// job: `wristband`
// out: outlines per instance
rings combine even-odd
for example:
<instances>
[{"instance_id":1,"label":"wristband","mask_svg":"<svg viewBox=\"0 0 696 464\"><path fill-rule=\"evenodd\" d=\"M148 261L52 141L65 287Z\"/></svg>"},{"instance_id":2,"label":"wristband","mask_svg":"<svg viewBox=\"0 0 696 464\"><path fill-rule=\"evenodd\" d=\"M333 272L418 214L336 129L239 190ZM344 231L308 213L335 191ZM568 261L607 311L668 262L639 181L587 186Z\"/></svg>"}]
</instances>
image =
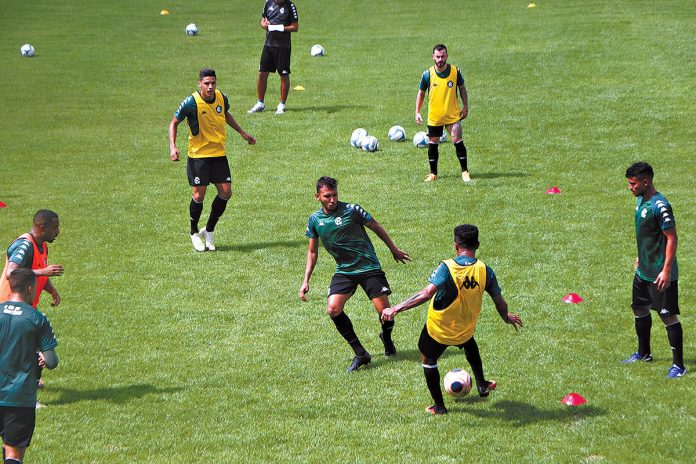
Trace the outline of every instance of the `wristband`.
<instances>
[{"instance_id":1,"label":"wristband","mask_svg":"<svg viewBox=\"0 0 696 464\"><path fill-rule=\"evenodd\" d=\"M274 31L283 32L284 30L284 25L280 24L282 25L268 25L267 28L268 31Z\"/></svg>"}]
</instances>

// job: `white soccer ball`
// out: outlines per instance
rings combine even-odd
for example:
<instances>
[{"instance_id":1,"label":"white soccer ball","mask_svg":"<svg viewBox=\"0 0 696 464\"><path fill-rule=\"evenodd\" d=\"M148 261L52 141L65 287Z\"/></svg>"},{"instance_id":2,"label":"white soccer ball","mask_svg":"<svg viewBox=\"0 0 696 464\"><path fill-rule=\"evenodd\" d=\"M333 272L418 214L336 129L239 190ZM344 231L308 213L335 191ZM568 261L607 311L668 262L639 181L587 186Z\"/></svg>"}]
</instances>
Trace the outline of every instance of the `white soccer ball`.
<instances>
[{"instance_id":1,"label":"white soccer ball","mask_svg":"<svg viewBox=\"0 0 696 464\"><path fill-rule=\"evenodd\" d=\"M427 135L424 131L420 131L415 134L413 138L413 145L419 148L423 148L427 147L428 143L428 139Z\"/></svg>"},{"instance_id":2,"label":"white soccer ball","mask_svg":"<svg viewBox=\"0 0 696 464\"><path fill-rule=\"evenodd\" d=\"M361 140L361 145L363 150L368 152L372 152L376 151L379 147L379 143L377 138L373 136L368 135Z\"/></svg>"},{"instance_id":3,"label":"white soccer ball","mask_svg":"<svg viewBox=\"0 0 696 464\"><path fill-rule=\"evenodd\" d=\"M447 132L442 131L444 132L440 138L440 143L444 143L448 142Z\"/></svg>"},{"instance_id":4,"label":"white soccer ball","mask_svg":"<svg viewBox=\"0 0 696 464\"><path fill-rule=\"evenodd\" d=\"M466 396L471 391L472 385L472 380L469 374L464 369L454 369L447 373L444 378L444 390L450 395L456 398L460 398Z\"/></svg>"},{"instance_id":5,"label":"white soccer ball","mask_svg":"<svg viewBox=\"0 0 696 464\"><path fill-rule=\"evenodd\" d=\"M323 47L318 44L316 44L312 46L310 52L312 57L313 56L324 56L325 52Z\"/></svg>"},{"instance_id":6,"label":"white soccer ball","mask_svg":"<svg viewBox=\"0 0 696 464\"><path fill-rule=\"evenodd\" d=\"M356 148L361 148L362 146L362 139L368 135L368 134L366 130L362 128L359 128L354 130L351 136L351 145Z\"/></svg>"},{"instance_id":7,"label":"white soccer ball","mask_svg":"<svg viewBox=\"0 0 696 464\"><path fill-rule=\"evenodd\" d=\"M30 44L25 44L21 46L20 51L21 55L27 57L32 57L35 53L35 51L34 47Z\"/></svg>"},{"instance_id":8,"label":"white soccer ball","mask_svg":"<svg viewBox=\"0 0 696 464\"><path fill-rule=\"evenodd\" d=\"M400 126L396 125L396 126L391 127L388 133L388 136L389 140L394 141L401 141L405 140L406 137L404 128Z\"/></svg>"},{"instance_id":9,"label":"white soccer ball","mask_svg":"<svg viewBox=\"0 0 696 464\"><path fill-rule=\"evenodd\" d=\"M193 23L187 25L185 30L187 35L190 36L194 36L198 34L198 27Z\"/></svg>"}]
</instances>

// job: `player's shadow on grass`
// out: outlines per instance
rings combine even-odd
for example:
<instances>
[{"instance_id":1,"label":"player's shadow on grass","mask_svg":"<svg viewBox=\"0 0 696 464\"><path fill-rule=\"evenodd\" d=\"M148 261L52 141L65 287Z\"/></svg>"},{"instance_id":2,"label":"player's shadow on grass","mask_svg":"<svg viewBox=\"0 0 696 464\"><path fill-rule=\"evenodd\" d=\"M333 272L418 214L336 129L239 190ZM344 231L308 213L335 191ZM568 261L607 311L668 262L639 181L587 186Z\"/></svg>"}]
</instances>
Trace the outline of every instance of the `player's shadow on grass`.
<instances>
[{"instance_id":1,"label":"player's shadow on grass","mask_svg":"<svg viewBox=\"0 0 696 464\"><path fill-rule=\"evenodd\" d=\"M503 419L511 423L515 426L524 426L532 423L548 421L565 422L577 421L606 413L606 409L593 406L584 406L572 409L566 406L559 405L558 407L543 409L531 404L518 401L504 400L496 402L486 409L477 409L469 407L484 401L489 401L493 398L485 399L477 396L474 389L471 395L455 403L460 407L455 406L450 408L450 412L456 413L460 412L477 416L483 418Z\"/></svg>"},{"instance_id":2,"label":"player's shadow on grass","mask_svg":"<svg viewBox=\"0 0 696 464\"><path fill-rule=\"evenodd\" d=\"M293 107L288 111L297 112L325 112L330 114L338 112L344 110L352 110L359 109L368 110L369 108L363 105L327 105L323 106L305 106Z\"/></svg>"},{"instance_id":3,"label":"player's shadow on grass","mask_svg":"<svg viewBox=\"0 0 696 464\"><path fill-rule=\"evenodd\" d=\"M472 175L474 180L479 179L493 179L497 178L506 177L516 178L525 177L529 176L529 174L522 172L482 172L480 173L476 172Z\"/></svg>"},{"instance_id":4,"label":"player's shadow on grass","mask_svg":"<svg viewBox=\"0 0 696 464\"><path fill-rule=\"evenodd\" d=\"M107 401L118 404L123 404L143 397L149 395L155 394L159 395L175 393L183 389L177 387L169 388L158 388L149 384L138 384L115 387L108 387L89 390L79 390L61 387L51 387L47 392L51 393L55 392L59 394L59 398L45 403L49 405L63 405L70 404L82 401Z\"/></svg>"},{"instance_id":5,"label":"player's shadow on grass","mask_svg":"<svg viewBox=\"0 0 696 464\"><path fill-rule=\"evenodd\" d=\"M234 245L220 245L216 247L216 251L233 251L246 252L271 248L295 248L304 245L306 246L307 240L286 240L288 241L266 242L261 242L249 243Z\"/></svg>"}]
</instances>

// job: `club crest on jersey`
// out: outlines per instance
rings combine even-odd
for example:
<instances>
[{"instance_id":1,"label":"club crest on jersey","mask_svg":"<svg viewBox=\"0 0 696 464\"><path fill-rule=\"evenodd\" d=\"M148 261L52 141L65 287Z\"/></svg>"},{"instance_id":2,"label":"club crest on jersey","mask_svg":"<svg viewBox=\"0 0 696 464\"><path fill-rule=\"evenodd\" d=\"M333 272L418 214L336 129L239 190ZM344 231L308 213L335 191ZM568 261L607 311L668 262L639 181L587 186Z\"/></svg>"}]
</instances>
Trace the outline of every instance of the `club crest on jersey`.
<instances>
[{"instance_id":1,"label":"club crest on jersey","mask_svg":"<svg viewBox=\"0 0 696 464\"><path fill-rule=\"evenodd\" d=\"M219 105L216 106L216 111L218 114L222 112L222 107Z\"/></svg>"},{"instance_id":2,"label":"club crest on jersey","mask_svg":"<svg viewBox=\"0 0 696 464\"><path fill-rule=\"evenodd\" d=\"M647 209L643 209L641 213L641 218L646 218L647 214Z\"/></svg>"},{"instance_id":3,"label":"club crest on jersey","mask_svg":"<svg viewBox=\"0 0 696 464\"><path fill-rule=\"evenodd\" d=\"M199 183L200 185L200 178L198 177L194 177L194 184L198 185Z\"/></svg>"},{"instance_id":4,"label":"club crest on jersey","mask_svg":"<svg viewBox=\"0 0 696 464\"><path fill-rule=\"evenodd\" d=\"M279 11L280 11L280 12L282 15L285 11L283 7L281 7Z\"/></svg>"},{"instance_id":5,"label":"club crest on jersey","mask_svg":"<svg viewBox=\"0 0 696 464\"><path fill-rule=\"evenodd\" d=\"M337 217L334 222L338 226L342 225L342 219L339 217Z\"/></svg>"},{"instance_id":6,"label":"club crest on jersey","mask_svg":"<svg viewBox=\"0 0 696 464\"><path fill-rule=\"evenodd\" d=\"M452 81L448 81L447 86L449 87L447 88L451 88L453 87L453 83Z\"/></svg>"}]
</instances>

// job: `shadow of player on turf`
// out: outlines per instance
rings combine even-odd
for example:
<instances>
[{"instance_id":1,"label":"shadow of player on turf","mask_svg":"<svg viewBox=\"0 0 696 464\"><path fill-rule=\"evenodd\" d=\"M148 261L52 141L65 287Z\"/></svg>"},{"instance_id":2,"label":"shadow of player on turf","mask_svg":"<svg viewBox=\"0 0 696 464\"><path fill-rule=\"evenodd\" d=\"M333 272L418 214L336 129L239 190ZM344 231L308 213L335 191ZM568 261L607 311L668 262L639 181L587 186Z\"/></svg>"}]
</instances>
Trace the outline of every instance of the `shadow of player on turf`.
<instances>
[{"instance_id":1,"label":"shadow of player on turf","mask_svg":"<svg viewBox=\"0 0 696 464\"><path fill-rule=\"evenodd\" d=\"M502 400L491 405L485 410L472 408L468 405L460 408L454 407L450 408L450 412L471 414L481 418L487 418L502 419L511 423L515 426L524 426L532 423L548 421L564 422L577 421L593 416L604 415L607 411L603 408L592 406L584 406L571 409L560 404L556 407L545 409L540 408L534 405L518 401ZM474 396L470 396L456 402L460 404L467 403L471 405L490 400Z\"/></svg>"},{"instance_id":2,"label":"shadow of player on turf","mask_svg":"<svg viewBox=\"0 0 696 464\"><path fill-rule=\"evenodd\" d=\"M247 252L264 249L275 248L293 248L302 246L306 247L307 243L307 240L286 240L288 241L266 242L259 242L231 245L219 245L216 247L217 251L232 251Z\"/></svg>"},{"instance_id":3,"label":"shadow of player on turf","mask_svg":"<svg viewBox=\"0 0 696 464\"><path fill-rule=\"evenodd\" d=\"M51 386L47 393L58 393L59 397L55 400L43 401L45 405L63 405L70 404L82 401L107 401L118 404L124 404L143 397L147 395L167 395L181 391L184 389L179 387L165 388L158 388L149 384L140 384L136 385L129 385L114 387L107 387L89 390L79 390L57 386L55 387Z\"/></svg>"}]
</instances>

